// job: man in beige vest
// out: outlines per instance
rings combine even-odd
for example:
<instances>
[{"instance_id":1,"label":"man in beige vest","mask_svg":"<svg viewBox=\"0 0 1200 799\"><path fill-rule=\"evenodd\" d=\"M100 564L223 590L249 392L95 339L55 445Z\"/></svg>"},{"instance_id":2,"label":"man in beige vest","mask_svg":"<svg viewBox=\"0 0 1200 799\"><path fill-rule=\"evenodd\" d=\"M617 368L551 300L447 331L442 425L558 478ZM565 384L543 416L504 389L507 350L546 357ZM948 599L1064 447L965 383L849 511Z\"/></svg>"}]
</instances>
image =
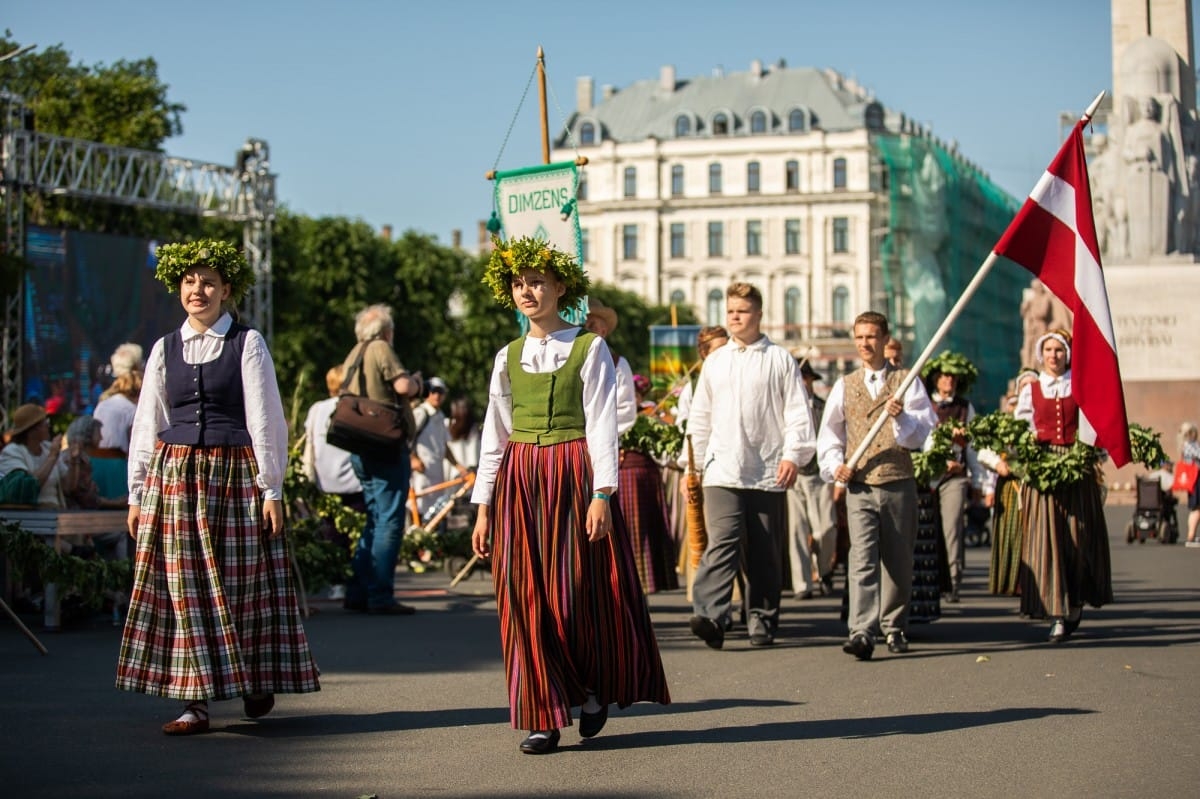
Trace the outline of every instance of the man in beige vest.
<instances>
[{"instance_id":1,"label":"man in beige vest","mask_svg":"<svg viewBox=\"0 0 1200 799\"><path fill-rule=\"evenodd\" d=\"M919 449L937 420L921 382L913 381L899 401L895 396L907 372L888 363L883 351L889 336L887 317L875 312L864 312L856 318L853 329L856 348L862 361L862 368L837 381L828 396L817 442L821 476L845 492L850 541L848 564L849 602L849 637L842 650L863 661L872 658L876 638L886 636L889 653L908 652L907 619L912 583L913 555L917 518L917 497L910 450ZM890 416L853 471L845 465L846 458L857 449L880 412Z\"/></svg>"}]
</instances>

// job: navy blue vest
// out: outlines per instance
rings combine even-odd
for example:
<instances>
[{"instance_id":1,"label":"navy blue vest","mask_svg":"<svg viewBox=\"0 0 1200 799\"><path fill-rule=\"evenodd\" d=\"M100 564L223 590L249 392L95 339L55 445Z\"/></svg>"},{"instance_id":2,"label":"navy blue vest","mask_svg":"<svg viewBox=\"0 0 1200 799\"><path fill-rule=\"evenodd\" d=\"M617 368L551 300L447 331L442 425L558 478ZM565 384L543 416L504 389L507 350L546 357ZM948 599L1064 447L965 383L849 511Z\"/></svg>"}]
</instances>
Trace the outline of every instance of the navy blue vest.
<instances>
[{"instance_id":1,"label":"navy blue vest","mask_svg":"<svg viewBox=\"0 0 1200 799\"><path fill-rule=\"evenodd\" d=\"M227 333L220 356L214 361L203 364L189 364L184 360L182 334L176 331L164 337L165 385L170 422L170 427L158 435L163 443L197 446L248 446L252 444L246 423L241 368L242 356L248 328L235 322Z\"/></svg>"}]
</instances>

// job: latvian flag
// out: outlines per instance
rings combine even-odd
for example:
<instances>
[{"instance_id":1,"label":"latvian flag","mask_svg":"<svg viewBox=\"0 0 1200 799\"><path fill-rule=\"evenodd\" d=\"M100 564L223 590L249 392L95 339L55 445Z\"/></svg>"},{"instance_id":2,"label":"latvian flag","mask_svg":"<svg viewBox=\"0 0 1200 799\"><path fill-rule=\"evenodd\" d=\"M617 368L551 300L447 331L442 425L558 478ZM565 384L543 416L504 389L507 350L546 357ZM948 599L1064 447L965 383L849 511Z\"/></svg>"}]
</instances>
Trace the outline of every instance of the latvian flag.
<instances>
[{"instance_id":1,"label":"latvian flag","mask_svg":"<svg viewBox=\"0 0 1200 799\"><path fill-rule=\"evenodd\" d=\"M1009 258L1033 274L1074 313L1071 351L1072 393L1080 408L1079 439L1107 450L1117 468L1131 461L1128 425L1111 316L1099 255L1082 133L1086 121L1078 121L1072 132L994 249L995 254Z\"/></svg>"}]
</instances>

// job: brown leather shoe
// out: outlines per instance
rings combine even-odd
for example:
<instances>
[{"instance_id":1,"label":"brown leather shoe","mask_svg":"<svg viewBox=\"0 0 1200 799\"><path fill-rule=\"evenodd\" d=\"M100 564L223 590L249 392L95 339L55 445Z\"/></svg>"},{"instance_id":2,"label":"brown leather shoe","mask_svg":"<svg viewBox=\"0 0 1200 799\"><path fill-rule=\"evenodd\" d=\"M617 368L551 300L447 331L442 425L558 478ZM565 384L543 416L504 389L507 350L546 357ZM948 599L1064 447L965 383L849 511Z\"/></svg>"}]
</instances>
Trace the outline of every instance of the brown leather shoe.
<instances>
[{"instance_id":1,"label":"brown leather shoe","mask_svg":"<svg viewBox=\"0 0 1200 799\"><path fill-rule=\"evenodd\" d=\"M188 704L185 709L185 713L189 712L196 716L196 721L188 721L177 719L164 724L161 729L164 734L170 736L186 736L200 734L209 731L210 725L207 706L207 702L194 702Z\"/></svg>"},{"instance_id":2,"label":"brown leather shoe","mask_svg":"<svg viewBox=\"0 0 1200 799\"><path fill-rule=\"evenodd\" d=\"M266 715L273 709L275 702L273 693L267 693L265 694L250 694L243 697L244 711L245 716L252 719L259 718Z\"/></svg>"}]
</instances>

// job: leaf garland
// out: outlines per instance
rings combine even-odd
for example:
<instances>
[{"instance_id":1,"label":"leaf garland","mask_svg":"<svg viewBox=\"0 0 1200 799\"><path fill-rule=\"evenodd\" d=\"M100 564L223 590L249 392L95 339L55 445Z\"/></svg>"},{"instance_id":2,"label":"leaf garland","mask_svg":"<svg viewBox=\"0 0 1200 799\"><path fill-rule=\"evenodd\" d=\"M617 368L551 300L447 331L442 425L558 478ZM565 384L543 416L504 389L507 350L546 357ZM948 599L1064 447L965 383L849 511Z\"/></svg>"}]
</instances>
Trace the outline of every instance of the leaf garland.
<instances>
[{"instance_id":1,"label":"leaf garland","mask_svg":"<svg viewBox=\"0 0 1200 799\"><path fill-rule=\"evenodd\" d=\"M98 558L84 558L71 554L60 553L39 537L25 530L18 523L3 523L0 527L0 553L10 561L16 573L32 573L37 575L43 583L56 583L63 593L77 595L85 606L95 609L101 605L107 592L118 591L127 592L132 582L132 563L128 561L111 561Z\"/></svg>"},{"instance_id":2,"label":"leaf garland","mask_svg":"<svg viewBox=\"0 0 1200 799\"><path fill-rule=\"evenodd\" d=\"M620 437L620 449L637 451L656 460L673 460L681 453L683 444L683 432L673 425L668 424L650 415L638 414L632 427Z\"/></svg>"},{"instance_id":3,"label":"leaf garland","mask_svg":"<svg viewBox=\"0 0 1200 799\"><path fill-rule=\"evenodd\" d=\"M947 420L932 430L932 441L930 449L912 453L914 475L918 485L931 485L945 474L949 462L953 457L954 436L953 431L957 424L957 420Z\"/></svg>"}]
</instances>

